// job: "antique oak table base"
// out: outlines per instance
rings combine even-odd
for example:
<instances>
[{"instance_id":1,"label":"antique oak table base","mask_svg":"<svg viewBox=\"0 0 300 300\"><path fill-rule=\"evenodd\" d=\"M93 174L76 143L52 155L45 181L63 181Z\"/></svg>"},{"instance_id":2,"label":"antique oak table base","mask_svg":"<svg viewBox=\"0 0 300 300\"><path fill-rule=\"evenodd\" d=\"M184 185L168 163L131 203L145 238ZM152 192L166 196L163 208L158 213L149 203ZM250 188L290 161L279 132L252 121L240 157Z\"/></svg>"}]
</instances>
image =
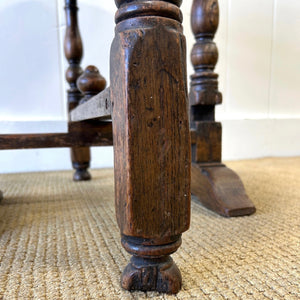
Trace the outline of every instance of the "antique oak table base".
<instances>
[{"instance_id":1,"label":"antique oak table base","mask_svg":"<svg viewBox=\"0 0 300 300\"><path fill-rule=\"evenodd\" d=\"M181 0L171 0L167 1L115 0L117 6L115 36L111 47L110 64L110 87L105 89L107 83L95 66L89 66L83 71L80 66L83 50L77 19L77 0L65 0L65 7L67 22L65 41L65 55L70 65L65 74L70 87L68 91L68 103L70 114L68 133L59 134L0 135L0 149L60 147L70 147L72 162L75 171L74 180L90 180L88 169L90 161L90 146L114 146L115 199L116 213L123 246L133 257L123 272L121 282L122 287L129 290L156 291L176 294L181 289L181 273L170 256L181 246L181 234L188 229L190 220L191 168L192 172L192 191L204 205L223 215L233 216L253 213L254 208L244 191L241 181L233 172L221 164L221 125L213 121L214 105L221 102L221 96L217 88L217 75L213 72L217 59L217 49L212 40L218 24L218 1L195 0L192 9L192 25L197 41L192 54L192 61L195 67L196 74L192 76L191 98L191 132L189 126L187 109L188 105L186 74L186 47L182 29Z\"/></svg>"}]
</instances>

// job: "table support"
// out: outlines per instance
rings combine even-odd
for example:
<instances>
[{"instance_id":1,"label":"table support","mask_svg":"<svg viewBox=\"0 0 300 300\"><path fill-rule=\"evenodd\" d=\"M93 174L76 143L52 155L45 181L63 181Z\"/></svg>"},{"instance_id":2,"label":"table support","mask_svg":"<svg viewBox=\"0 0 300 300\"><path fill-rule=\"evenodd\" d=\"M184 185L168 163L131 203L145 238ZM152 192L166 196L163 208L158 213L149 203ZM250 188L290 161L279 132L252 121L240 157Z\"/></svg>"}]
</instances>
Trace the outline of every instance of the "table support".
<instances>
[{"instance_id":1,"label":"table support","mask_svg":"<svg viewBox=\"0 0 300 300\"><path fill-rule=\"evenodd\" d=\"M69 66L66 72L66 79L70 86L70 88L67 92L68 106L68 113L77 106L82 98L82 95L78 89L76 82L78 78L82 73L83 71L80 65L83 54L83 47L78 24L77 13L78 9L76 0L65 0L66 26L66 31L64 45L65 55L69 63ZM70 147L72 165L75 170L74 176L73 177L74 181L89 180L92 178L88 170L91 158L90 155L90 147ZM69 133L73 129L69 126Z\"/></svg>"},{"instance_id":2,"label":"table support","mask_svg":"<svg viewBox=\"0 0 300 300\"><path fill-rule=\"evenodd\" d=\"M190 220L190 140L187 107L186 64L186 46L181 24L182 16L179 7L182 1L177 0L161 1L141 1L115 0L118 10L116 16L116 33L111 50L111 88L115 173L115 198L117 218L122 237L122 245L133 257L123 273L121 282L123 288L130 290L156 291L170 293L177 293L181 287L181 274L170 255L176 251L181 243L181 234L188 229Z\"/></svg>"},{"instance_id":3,"label":"table support","mask_svg":"<svg viewBox=\"0 0 300 300\"><path fill-rule=\"evenodd\" d=\"M249 215L255 212L255 208L253 204L246 194L243 184L238 175L221 163L222 131L221 123L215 121L215 105L222 103L222 96L218 89L218 76L214 71L218 58L218 50L216 45L213 40L215 34L218 27L219 19L219 8L217 0L194 0L192 6L191 21L192 29L196 39L196 43L193 48L191 56L191 60L195 70L195 74L191 76L190 105L190 112L192 144L192 193L195 194L203 205L221 215L229 217L236 216Z\"/></svg>"}]
</instances>

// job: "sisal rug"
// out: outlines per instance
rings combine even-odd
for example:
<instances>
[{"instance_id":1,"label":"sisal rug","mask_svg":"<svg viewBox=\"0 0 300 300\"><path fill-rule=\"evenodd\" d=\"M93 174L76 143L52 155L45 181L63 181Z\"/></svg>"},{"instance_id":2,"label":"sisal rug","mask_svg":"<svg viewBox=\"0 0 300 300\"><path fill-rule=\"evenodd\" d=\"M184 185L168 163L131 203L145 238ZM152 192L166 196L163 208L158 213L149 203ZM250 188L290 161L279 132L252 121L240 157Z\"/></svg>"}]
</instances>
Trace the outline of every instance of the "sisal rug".
<instances>
[{"instance_id":1,"label":"sisal rug","mask_svg":"<svg viewBox=\"0 0 300 300\"><path fill-rule=\"evenodd\" d=\"M190 230L184 234L182 247L173 256L182 272L183 280L183 290L175 296L169 296L153 292L149 293L136 292L130 293L121 289L119 283L120 275L130 257L121 246L119 233L114 214L113 169L92 170L93 180L90 182L72 183L72 171L0 175L0 188L5 196L0 206L0 299L189 299L300 299L300 158L269 158L265 159L226 163L241 176L248 194L258 210L253 216L228 219L219 216L202 207L194 198L192 202L192 220Z\"/></svg>"}]
</instances>

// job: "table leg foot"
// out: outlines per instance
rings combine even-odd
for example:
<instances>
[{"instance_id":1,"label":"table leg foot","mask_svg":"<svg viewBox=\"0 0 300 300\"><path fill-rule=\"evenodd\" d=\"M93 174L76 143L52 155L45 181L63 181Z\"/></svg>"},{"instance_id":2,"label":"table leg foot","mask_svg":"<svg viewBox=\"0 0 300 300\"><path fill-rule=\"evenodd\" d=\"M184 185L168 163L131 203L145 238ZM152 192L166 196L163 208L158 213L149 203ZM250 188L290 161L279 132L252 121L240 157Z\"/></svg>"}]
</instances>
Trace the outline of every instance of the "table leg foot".
<instances>
[{"instance_id":1,"label":"table leg foot","mask_svg":"<svg viewBox=\"0 0 300 300\"><path fill-rule=\"evenodd\" d=\"M91 176L88 170L86 169L88 168L76 168L76 170L73 176L73 180L76 181L83 181L90 180L91 178Z\"/></svg>"},{"instance_id":2,"label":"table leg foot","mask_svg":"<svg viewBox=\"0 0 300 300\"><path fill-rule=\"evenodd\" d=\"M133 256L130 263L126 267L122 275L121 282L122 287L127 290L156 291L164 293L175 294L181 289L182 281L181 274L178 268L171 257L167 256L162 258L157 258L149 259L138 257Z\"/></svg>"},{"instance_id":3,"label":"table leg foot","mask_svg":"<svg viewBox=\"0 0 300 300\"><path fill-rule=\"evenodd\" d=\"M79 147L77 148L71 148L71 155L72 165L75 170L75 172L73 178L74 181L83 181L90 180L91 176L88 170L90 163L91 158L90 153L90 149L87 147Z\"/></svg>"},{"instance_id":4,"label":"table leg foot","mask_svg":"<svg viewBox=\"0 0 300 300\"><path fill-rule=\"evenodd\" d=\"M205 164L200 164L192 163L192 177L191 186L192 194L198 197L198 200L207 208L225 217L234 217L254 214L256 210L252 202L247 195L243 184L238 175L232 170L221 164L214 166L205 166Z\"/></svg>"}]
</instances>

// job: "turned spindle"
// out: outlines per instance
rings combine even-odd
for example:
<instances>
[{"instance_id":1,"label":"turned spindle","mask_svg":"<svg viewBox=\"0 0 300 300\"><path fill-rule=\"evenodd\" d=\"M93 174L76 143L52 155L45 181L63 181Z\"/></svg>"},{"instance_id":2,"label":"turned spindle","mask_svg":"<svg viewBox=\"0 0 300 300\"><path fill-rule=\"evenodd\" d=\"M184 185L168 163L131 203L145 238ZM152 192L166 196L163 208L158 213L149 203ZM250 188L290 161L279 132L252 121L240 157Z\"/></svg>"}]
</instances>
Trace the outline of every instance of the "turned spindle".
<instances>
[{"instance_id":1,"label":"turned spindle","mask_svg":"<svg viewBox=\"0 0 300 300\"><path fill-rule=\"evenodd\" d=\"M187 107L186 64L186 46L181 23L182 15L179 7L182 1L138 1L118 0L117 5L115 37L111 49L111 98L113 106L113 125L116 213L122 237L122 245L133 257L123 273L121 281L122 287L128 290L156 291L168 293L176 293L180 290L182 281L180 272L170 255L178 249L181 243L181 234L188 229L190 220L190 140Z\"/></svg>"},{"instance_id":2,"label":"turned spindle","mask_svg":"<svg viewBox=\"0 0 300 300\"><path fill-rule=\"evenodd\" d=\"M222 102L222 96L218 89L218 75L214 71L218 58L218 48L213 40L219 24L219 11L218 2L215 0L194 0L193 2L191 14L191 23L196 42L193 47L191 55L191 59L195 72L191 77L190 104L192 108L191 113L191 121L214 120L214 106Z\"/></svg>"},{"instance_id":3,"label":"turned spindle","mask_svg":"<svg viewBox=\"0 0 300 300\"><path fill-rule=\"evenodd\" d=\"M82 74L77 80L77 86L80 91L83 95L83 97L78 104L82 104L86 102L91 98L99 93L105 89L106 85L106 81L104 77L100 74L98 69L94 66L91 65L86 68Z\"/></svg>"},{"instance_id":4,"label":"turned spindle","mask_svg":"<svg viewBox=\"0 0 300 300\"><path fill-rule=\"evenodd\" d=\"M216 65L218 60L218 50L216 45L213 40L219 24L219 8L217 0L194 0L192 5L191 18L192 30L195 36L196 42L192 50L191 59L195 72L191 77L191 85L189 98L190 102L190 113L192 144L192 179L191 183L192 193L198 196L200 202L208 208L220 214L228 217L235 216L239 216L252 214L255 210L254 206L247 196L243 185L237 174L221 163L222 135L222 128L221 123L215 121L215 105L222 103L222 96L218 89L218 75L214 71Z\"/></svg>"},{"instance_id":5,"label":"turned spindle","mask_svg":"<svg viewBox=\"0 0 300 300\"><path fill-rule=\"evenodd\" d=\"M191 129L197 132L197 142L192 144L192 161L198 163L221 162L221 124L215 121L215 105L222 103L222 96L218 89L218 75L214 71L218 58L218 50L216 45L213 40L219 24L219 8L217 0L194 0L192 5L191 16L191 25L196 41L193 47L191 55L191 59L195 72L191 77L191 84L189 97L190 105L190 123Z\"/></svg>"},{"instance_id":6,"label":"turned spindle","mask_svg":"<svg viewBox=\"0 0 300 300\"><path fill-rule=\"evenodd\" d=\"M78 25L77 13L78 9L76 0L65 0L66 26L66 30L64 44L65 57L68 60L69 66L66 72L66 79L70 86L67 92L68 106L68 111L70 111L77 106L82 98L82 94L77 87L76 81L83 71L80 65L83 54L83 47ZM74 176L73 177L74 181L89 180L91 176L87 169L90 167L90 149L87 147L73 147L71 150L71 155L72 165L75 170ZM69 133L73 128L69 125Z\"/></svg>"}]
</instances>

